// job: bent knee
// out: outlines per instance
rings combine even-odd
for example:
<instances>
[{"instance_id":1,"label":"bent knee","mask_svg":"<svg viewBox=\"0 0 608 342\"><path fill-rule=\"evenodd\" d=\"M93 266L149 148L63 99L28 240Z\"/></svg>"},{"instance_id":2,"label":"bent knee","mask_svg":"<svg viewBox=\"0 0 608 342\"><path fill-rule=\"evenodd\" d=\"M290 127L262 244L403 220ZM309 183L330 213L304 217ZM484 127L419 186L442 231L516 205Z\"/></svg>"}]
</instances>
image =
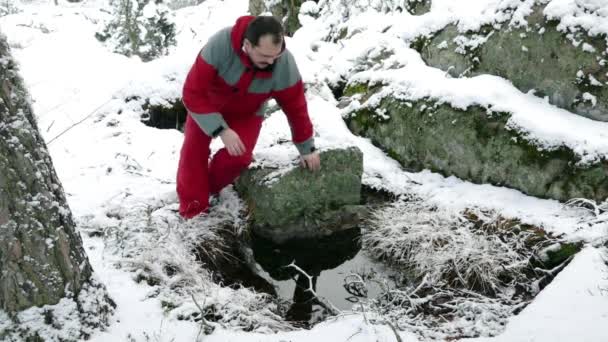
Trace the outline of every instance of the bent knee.
<instances>
[{"instance_id":1,"label":"bent knee","mask_svg":"<svg viewBox=\"0 0 608 342\"><path fill-rule=\"evenodd\" d=\"M251 154L244 154L246 155L236 156L232 156L228 159L230 159L230 164L234 166L235 167L244 169L248 167L251 163L253 159Z\"/></svg>"}]
</instances>

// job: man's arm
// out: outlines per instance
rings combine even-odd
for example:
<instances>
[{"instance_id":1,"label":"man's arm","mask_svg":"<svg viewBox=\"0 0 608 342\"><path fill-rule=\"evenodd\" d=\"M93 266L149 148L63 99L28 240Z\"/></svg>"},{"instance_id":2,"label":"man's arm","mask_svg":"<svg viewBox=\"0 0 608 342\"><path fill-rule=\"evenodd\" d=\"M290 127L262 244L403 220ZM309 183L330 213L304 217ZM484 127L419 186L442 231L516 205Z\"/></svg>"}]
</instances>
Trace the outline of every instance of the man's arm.
<instances>
[{"instance_id":1,"label":"man's arm","mask_svg":"<svg viewBox=\"0 0 608 342\"><path fill-rule=\"evenodd\" d=\"M221 63L227 59L227 55L230 42L229 32L224 29L210 38L197 57L186 78L183 89L183 103L189 113L203 131L207 136L216 137L228 126L217 108L213 106L209 98L208 92L211 84L218 76L218 70Z\"/></svg>"},{"instance_id":2,"label":"man's arm","mask_svg":"<svg viewBox=\"0 0 608 342\"><path fill-rule=\"evenodd\" d=\"M286 51L276 67L276 81L273 96L286 115L291 129L292 139L301 155L306 155L315 151L313 131L313 127L308 114L307 104L304 92L304 86L298 69L295 60L289 51Z\"/></svg>"},{"instance_id":3,"label":"man's arm","mask_svg":"<svg viewBox=\"0 0 608 342\"><path fill-rule=\"evenodd\" d=\"M315 148L313 127L308 114L307 104L304 91L304 85L293 55L287 50L279 63L276 67L277 77L275 86L274 97L279 105L286 114L292 133L292 139L301 156L302 165L313 171L320 170L320 158L318 153Z\"/></svg>"}]
</instances>

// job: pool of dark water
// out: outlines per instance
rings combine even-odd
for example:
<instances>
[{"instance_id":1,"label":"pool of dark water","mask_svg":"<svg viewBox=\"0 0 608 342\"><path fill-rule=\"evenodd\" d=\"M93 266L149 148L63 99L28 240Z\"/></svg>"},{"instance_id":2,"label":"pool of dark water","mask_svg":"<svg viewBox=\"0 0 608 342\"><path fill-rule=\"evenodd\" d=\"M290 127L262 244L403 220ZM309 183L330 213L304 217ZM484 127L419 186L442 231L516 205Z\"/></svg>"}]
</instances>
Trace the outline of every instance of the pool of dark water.
<instances>
[{"instance_id":1,"label":"pool of dark water","mask_svg":"<svg viewBox=\"0 0 608 342\"><path fill-rule=\"evenodd\" d=\"M368 256L361 248L360 229L350 229L322 238L290 241L280 245L258 236L252 236L252 246L253 256L262 276L274 285L278 296L293 303L287 313L287 319L300 322L311 323L322 318L330 312L316 300L311 292L306 290L312 287L315 292L323 301L340 310L349 310L359 301L374 297L381 293L383 285L378 279L390 279L390 272L384 265ZM312 278L311 279L295 268L288 266L293 263ZM350 282L350 286L344 285Z\"/></svg>"}]
</instances>

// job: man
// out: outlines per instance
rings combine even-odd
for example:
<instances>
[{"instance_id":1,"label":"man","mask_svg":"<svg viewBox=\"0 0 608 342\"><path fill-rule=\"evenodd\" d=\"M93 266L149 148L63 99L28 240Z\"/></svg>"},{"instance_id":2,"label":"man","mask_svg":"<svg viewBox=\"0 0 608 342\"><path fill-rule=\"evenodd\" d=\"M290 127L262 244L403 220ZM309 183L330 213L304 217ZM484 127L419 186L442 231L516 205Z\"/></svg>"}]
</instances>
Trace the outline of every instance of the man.
<instances>
[{"instance_id":1,"label":"man","mask_svg":"<svg viewBox=\"0 0 608 342\"><path fill-rule=\"evenodd\" d=\"M292 139L300 154L302 165L313 171L320 169L320 156L315 150L312 125L308 115L303 83L293 56L285 47L283 27L275 18L267 16L245 16L239 18L234 26L221 30L211 37L198 56L186 79L183 90L183 102L188 112L185 128L185 138L182 146L177 176L177 191L180 203L180 214L185 218L191 218L208 210L210 194L216 194L223 188L233 182L252 161L252 152L256 144L263 120L263 106L268 99L274 98L286 114L292 133ZM220 137L225 147L219 150L208 163L210 141L216 137Z\"/></svg>"}]
</instances>

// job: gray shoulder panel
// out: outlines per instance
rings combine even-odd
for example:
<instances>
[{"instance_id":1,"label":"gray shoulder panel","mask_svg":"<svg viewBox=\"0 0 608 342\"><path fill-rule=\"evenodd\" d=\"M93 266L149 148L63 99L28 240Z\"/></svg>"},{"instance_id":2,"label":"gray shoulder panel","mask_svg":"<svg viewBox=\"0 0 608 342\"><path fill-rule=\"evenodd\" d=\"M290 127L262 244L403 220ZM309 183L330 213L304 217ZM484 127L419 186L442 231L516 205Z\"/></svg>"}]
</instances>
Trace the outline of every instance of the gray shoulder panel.
<instances>
[{"instance_id":1,"label":"gray shoulder panel","mask_svg":"<svg viewBox=\"0 0 608 342\"><path fill-rule=\"evenodd\" d=\"M212 36L201 51L201 55L204 60L215 68L220 76L230 85L235 85L239 80L245 68L239 57L232 47L231 36L231 27L227 27Z\"/></svg>"},{"instance_id":2,"label":"gray shoulder panel","mask_svg":"<svg viewBox=\"0 0 608 342\"><path fill-rule=\"evenodd\" d=\"M220 64L229 60L231 54L233 53L231 45L231 27L227 27L219 31L209 38L208 42L205 45L201 51L201 55L204 60L209 64L218 69L219 69Z\"/></svg>"},{"instance_id":3,"label":"gray shoulder panel","mask_svg":"<svg viewBox=\"0 0 608 342\"><path fill-rule=\"evenodd\" d=\"M283 90L290 87L294 85L301 80L301 76L298 69L295 59L289 50L285 50L283 54L276 62L275 69L273 73L274 90L277 91Z\"/></svg>"}]
</instances>

